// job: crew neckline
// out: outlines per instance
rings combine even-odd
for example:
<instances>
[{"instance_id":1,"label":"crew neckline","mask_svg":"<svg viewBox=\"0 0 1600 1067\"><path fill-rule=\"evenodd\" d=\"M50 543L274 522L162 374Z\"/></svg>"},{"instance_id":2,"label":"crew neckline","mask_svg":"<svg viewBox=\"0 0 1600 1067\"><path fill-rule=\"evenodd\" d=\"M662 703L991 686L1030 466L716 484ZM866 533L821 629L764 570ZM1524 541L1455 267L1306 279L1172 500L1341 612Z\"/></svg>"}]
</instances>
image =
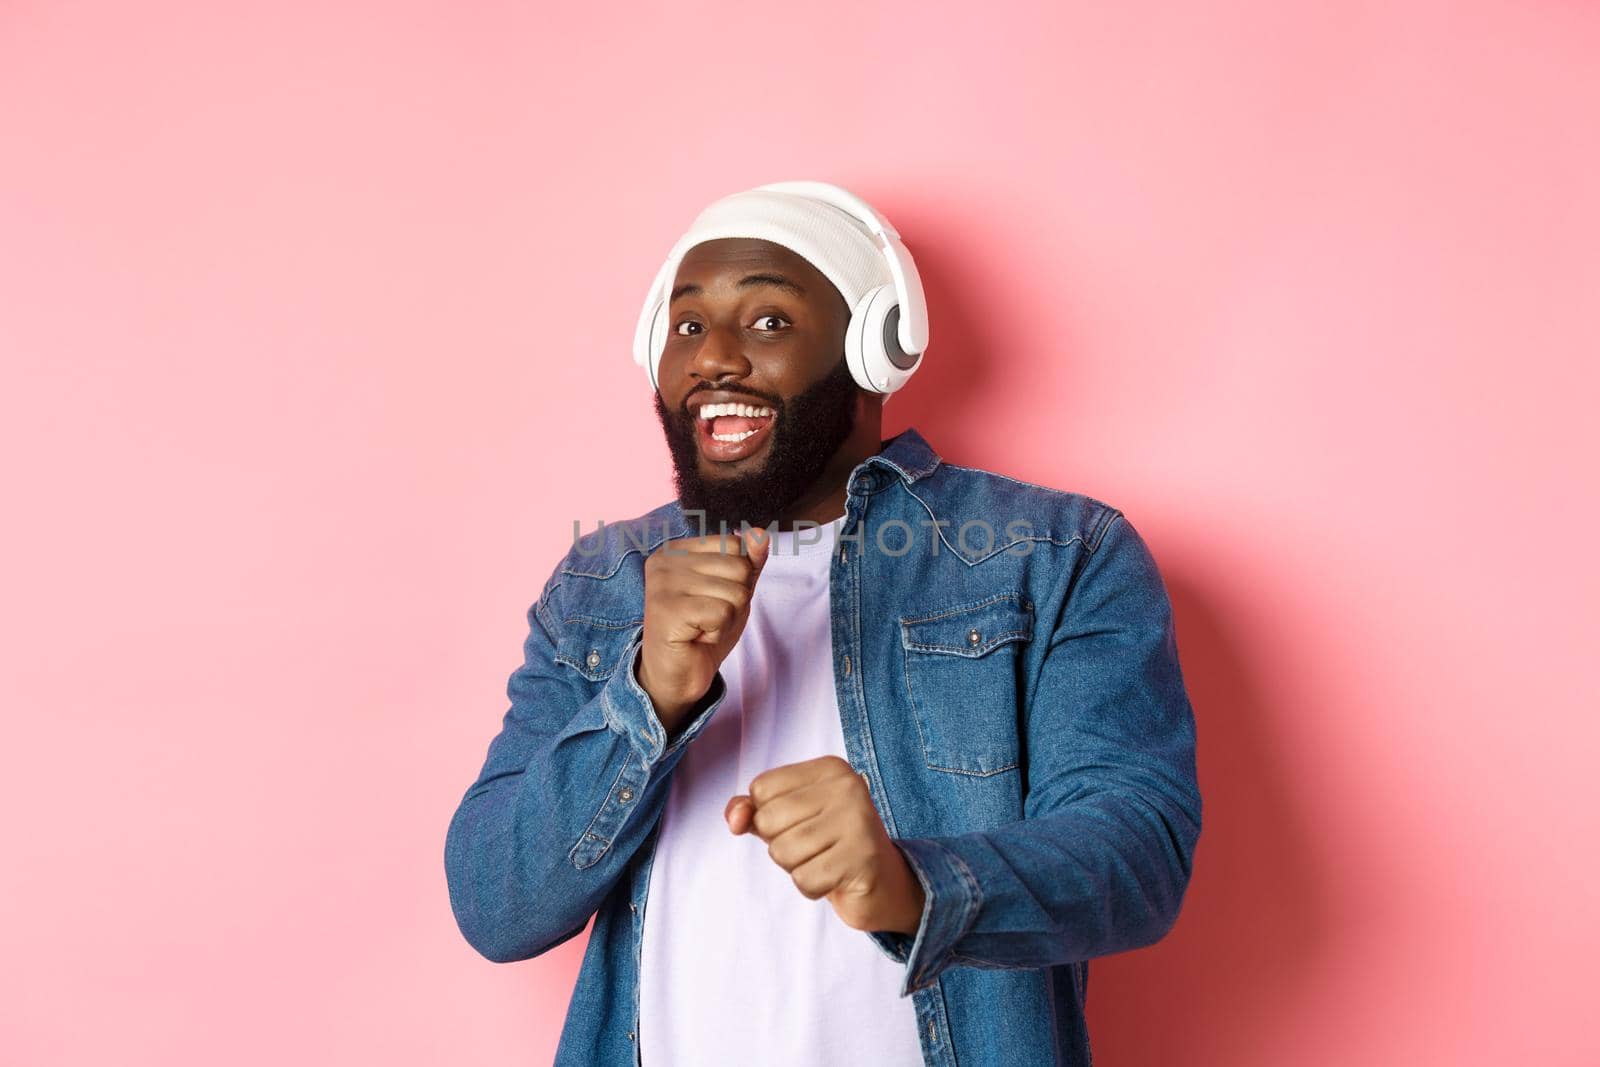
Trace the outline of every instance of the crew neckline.
<instances>
[{"instance_id":1,"label":"crew neckline","mask_svg":"<svg viewBox=\"0 0 1600 1067\"><path fill-rule=\"evenodd\" d=\"M772 542L768 557L769 562L773 557L802 558L831 553L834 547L845 516L841 514L829 522L816 527L808 527L798 530L774 530L771 534Z\"/></svg>"}]
</instances>

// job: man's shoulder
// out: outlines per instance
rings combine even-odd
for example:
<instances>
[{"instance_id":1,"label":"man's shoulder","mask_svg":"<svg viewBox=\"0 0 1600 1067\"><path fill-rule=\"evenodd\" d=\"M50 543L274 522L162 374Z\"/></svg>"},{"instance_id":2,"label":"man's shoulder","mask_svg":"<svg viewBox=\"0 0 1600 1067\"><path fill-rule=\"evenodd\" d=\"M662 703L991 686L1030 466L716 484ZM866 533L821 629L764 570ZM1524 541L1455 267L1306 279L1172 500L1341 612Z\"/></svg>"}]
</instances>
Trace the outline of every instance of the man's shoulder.
<instances>
[{"instance_id":1,"label":"man's shoulder","mask_svg":"<svg viewBox=\"0 0 1600 1067\"><path fill-rule=\"evenodd\" d=\"M996 530L1000 540L1030 539L1061 544L1080 543L1092 552L1112 521L1122 513L1119 508L1090 494L1033 483L988 469L942 461L932 471L909 488L936 518L952 525L951 533L962 523L987 524ZM1028 531L1007 537L1005 530Z\"/></svg>"},{"instance_id":2,"label":"man's shoulder","mask_svg":"<svg viewBox=\"0 0 1600 1067\"><path fill-rule=\"evenodd\" d=\"M614 575L635 553L642 559L667 538L681 535L683 519L676 499L670 499L644 512L627 518L598 520L591 529L575 529L572 547L558 569L562 574L586 577L604 578Z\"/></svg>"},{"instance_id":3,"label":"man's shoulder","mask_svg":"<svg viewBox=\"0 0 1600 1067\"><path fill-rule=\"evenodd\" d=\"M572 544L550 573L534 605L552 632L577 619L590 626L625 628L638 621L642 587L642 559L682 524L681 513L672 499L647 511L627 518L597 520L591 525L574 522Z\"/></svg>"}]
</instances>

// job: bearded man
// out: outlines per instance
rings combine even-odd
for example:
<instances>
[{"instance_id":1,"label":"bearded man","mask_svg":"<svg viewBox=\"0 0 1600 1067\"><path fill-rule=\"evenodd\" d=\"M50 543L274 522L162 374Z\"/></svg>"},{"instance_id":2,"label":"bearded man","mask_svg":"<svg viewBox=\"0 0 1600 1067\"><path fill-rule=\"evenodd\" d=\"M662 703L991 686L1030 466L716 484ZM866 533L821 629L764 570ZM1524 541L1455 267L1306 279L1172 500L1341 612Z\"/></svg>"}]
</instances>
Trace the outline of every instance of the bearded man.
<instances>
[{"instance_id":1,"label":"bearded man","mask_svg":"<svg viewBox=\"0 0 1600 1067\"><path fill-rule=\"evenodd\" d=\"M1201 827L1193 716L1180 669L1169 596L1149 548L1122 511L1099 500L944 461L914 427L881 440L882 404L921 366L928 314L916 268L893 226L859 197L826 182L784 182L735 193L709 205L674 246L650 290L635 336L635 359L648 370L675 477L676 499L577 539L530 607L522 663L507 683L511 707L446 831L445 863L452 909L466 941L491 961L534 958L593 926L559 1042L557 1065L1091 1064L1084 1010L1089 959L1157 942L1177 921Z\"/></svg>"}]
</instances>

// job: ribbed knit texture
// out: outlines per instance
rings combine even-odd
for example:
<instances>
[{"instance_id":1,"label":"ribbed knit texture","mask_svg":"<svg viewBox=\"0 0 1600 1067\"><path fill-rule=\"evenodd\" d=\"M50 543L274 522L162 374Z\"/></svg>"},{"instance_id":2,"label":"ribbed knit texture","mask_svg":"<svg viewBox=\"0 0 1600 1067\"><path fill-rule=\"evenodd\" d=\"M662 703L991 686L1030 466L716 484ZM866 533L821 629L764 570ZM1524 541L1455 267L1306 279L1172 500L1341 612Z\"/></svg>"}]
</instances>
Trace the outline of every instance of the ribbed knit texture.
<instances>
[{"instance_id":1,"label":"ribbed knit texture","mask_svg":"<svg viewBox=\"0 0 1600 1067\"><path fill-rule=\"evenodd\" d=\"M830 205L789 193L765 190L747 190L724 197L706 207L669 252L670 271L665 277L674 278L681 258L694 246L705 241L726 238L750 238L770 241L791 249L813 265L834 284L852 311L862 295L879 285L893 285L893 275L869 230L847 213Z\"/></svg>"}]
</instances>

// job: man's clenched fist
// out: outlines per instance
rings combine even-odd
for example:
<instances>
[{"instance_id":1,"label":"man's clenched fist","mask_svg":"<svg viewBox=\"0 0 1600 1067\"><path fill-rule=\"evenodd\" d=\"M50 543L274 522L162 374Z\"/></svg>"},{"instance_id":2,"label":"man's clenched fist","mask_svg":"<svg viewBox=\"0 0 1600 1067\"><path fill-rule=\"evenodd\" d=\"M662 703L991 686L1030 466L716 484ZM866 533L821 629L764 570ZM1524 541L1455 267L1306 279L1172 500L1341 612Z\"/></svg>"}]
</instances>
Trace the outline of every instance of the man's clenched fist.
<instances>
[{"instance_id":1,"label":"man's clenched fist","mask_svg":"<svg viewBox=\"0 0 1600 1067\"><path fill-rule=\"evenodd\" d=\"M765 529L745 526L742 530L667 540L648 556L644 564L645 596L642 646L635 677L648 694L669 737L675 734L710 687L717 670L737 642L747 620L754 586L771 545Z\"/></svg>"},{"instance_id":2,"label":"man's clenched fist","mask_svg":"<svg viewBox=\"0 0 1600 1067\"><path fill-rule=\"evenodd\" d=\"M733 834L753 832L768 844L768 855L790 874L797 888L810 900L826 897L840 919L848 926L865 931L893 931L916 934L926 898L917 876L887 833L864 781L846 760L830 755L767 770L752 780L749 792L729 799L724 815Z\"/></svg>"}]
</instances>

